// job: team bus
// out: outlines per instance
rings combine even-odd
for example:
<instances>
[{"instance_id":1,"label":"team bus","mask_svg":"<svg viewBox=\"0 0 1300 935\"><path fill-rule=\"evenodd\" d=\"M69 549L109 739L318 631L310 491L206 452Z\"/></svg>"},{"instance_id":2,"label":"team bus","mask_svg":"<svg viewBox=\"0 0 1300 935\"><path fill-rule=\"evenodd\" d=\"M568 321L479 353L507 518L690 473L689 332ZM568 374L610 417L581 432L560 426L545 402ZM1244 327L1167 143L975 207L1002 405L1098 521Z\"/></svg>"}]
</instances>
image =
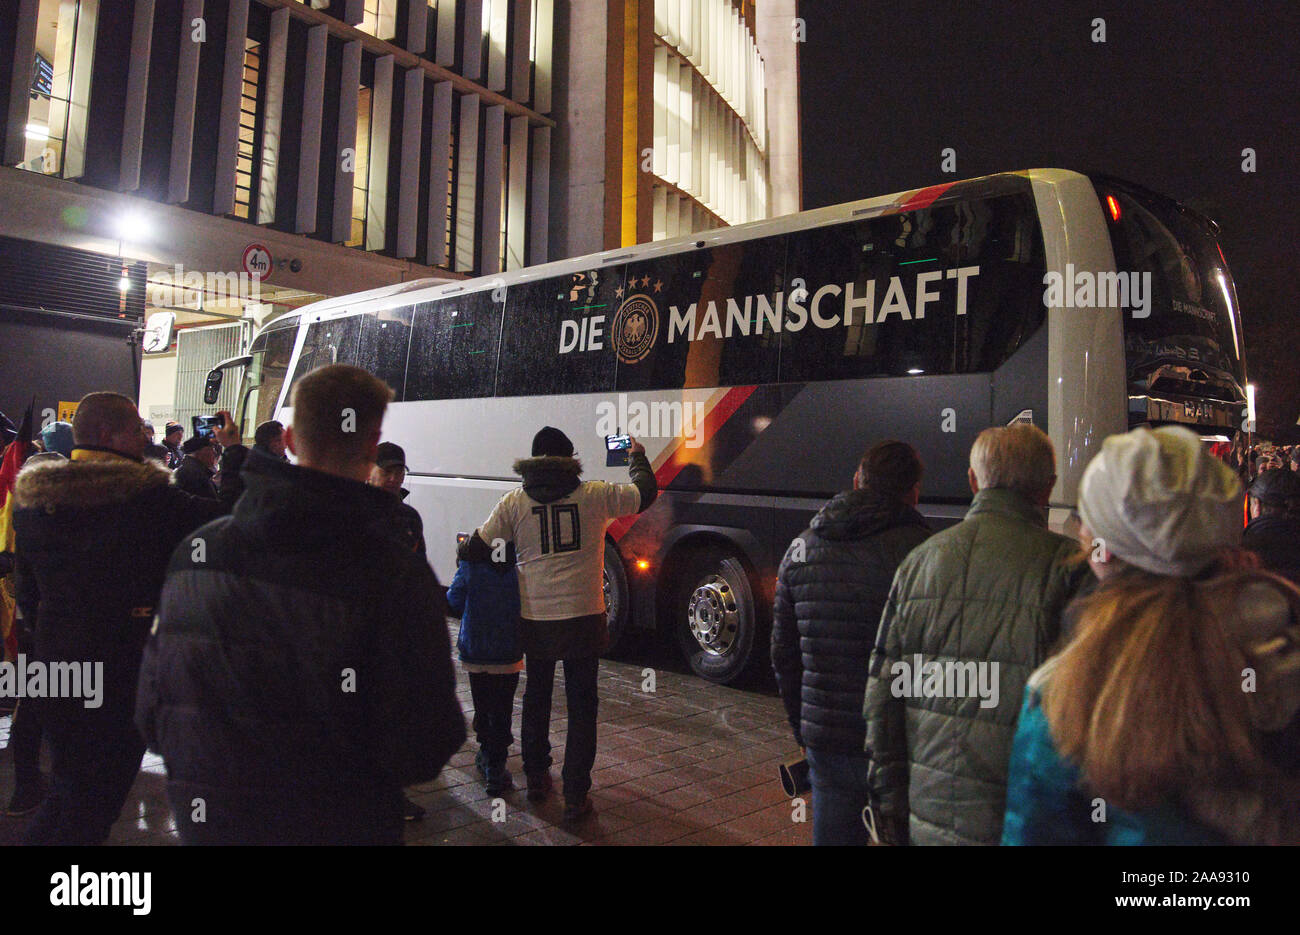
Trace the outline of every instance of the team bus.
<instances>
[{"instance_id":1,"label":"team bus","mask_svg":"<svg viewBox=\"0 0 1300 935\"><path fill-rule=\"evenodd\" d=\"M1105 436L1142 424L1184 424L1207 438L1228 439L1243 423L1245 377L1240 312L1214 223L1172 200L1116 179L1052 169L1002 173L631 247L468 281L422 281L319 302L267 324L244 356L223 362L209 377L218 388L225 367L244 367L236 414L247 434L265 418L287 419L291 387L307 371L335 362L356 363L386 380L396 393L382 432L408 451L410 500L423 517L429 557L444 584L454 573L456 535L479 527L501 494L519 482L511 469L542 425L556 425L573 439L588 478L627 481L625 467L606 467L605 436L629 433L644 443L662 492L649 511L613 523L605 541L605 590L613 644L637 627L671 629L696 674L725 683L766 662L765 644L778 561L826 498L848 487L861 454L874 441L892 437L913 443L925 461L921 509L939 527L959 520L971 500L965 472L971 442L987 426L1029 421L1048 432L1060 460L1049 520L1062 528L1074 507L1082 470ZM571 546L572 528L556 523L555 547Z\"/></svg>"}]
</instances>

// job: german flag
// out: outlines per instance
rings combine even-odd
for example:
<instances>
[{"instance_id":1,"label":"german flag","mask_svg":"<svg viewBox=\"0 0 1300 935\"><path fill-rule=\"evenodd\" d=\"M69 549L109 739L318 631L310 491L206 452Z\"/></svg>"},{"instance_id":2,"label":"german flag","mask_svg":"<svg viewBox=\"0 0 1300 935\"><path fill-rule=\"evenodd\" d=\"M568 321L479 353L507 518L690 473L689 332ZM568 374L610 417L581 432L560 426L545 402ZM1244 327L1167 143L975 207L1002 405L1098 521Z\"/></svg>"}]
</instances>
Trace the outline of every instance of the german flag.
<instances>
[{"instance_id":1,"label":"german flag","mask_svg":"<svg viewBox=\"0 0 1300 935\"><path fill-rule=\"evenodd\" d=\"M27 409L17 435L4 451L0 464L0 576L0 627L0 635L3 639L4 659L15 660L17 655L17 639L15 629L15 583L12 571L12 555L14 548L14 530L12 520L14 482L21 467L33 450L32 440L34 400Z\"/></svg>"}]
</instances>

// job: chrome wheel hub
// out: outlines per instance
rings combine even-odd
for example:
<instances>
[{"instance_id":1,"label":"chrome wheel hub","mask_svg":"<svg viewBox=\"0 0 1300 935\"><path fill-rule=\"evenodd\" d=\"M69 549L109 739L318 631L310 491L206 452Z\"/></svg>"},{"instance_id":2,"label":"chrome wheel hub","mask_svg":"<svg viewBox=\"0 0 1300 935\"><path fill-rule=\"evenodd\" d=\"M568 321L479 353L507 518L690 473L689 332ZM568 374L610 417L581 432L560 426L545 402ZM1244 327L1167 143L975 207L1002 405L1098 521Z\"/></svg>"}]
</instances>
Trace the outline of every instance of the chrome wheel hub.
<instances>
[{"instance_id":1,"label":"chrome wheel hub","mask_svg":"<svg viewBox=\"0 0 1300 935\"><path fill-rule=\"evenodd\" d=\"M739 633L740 614L736 597L729 583L721 576L711 575L697 586L688 602L687 615L691 633L704 651L713 655L723 655L731 650Z\"/></svg>"}]
</instances>

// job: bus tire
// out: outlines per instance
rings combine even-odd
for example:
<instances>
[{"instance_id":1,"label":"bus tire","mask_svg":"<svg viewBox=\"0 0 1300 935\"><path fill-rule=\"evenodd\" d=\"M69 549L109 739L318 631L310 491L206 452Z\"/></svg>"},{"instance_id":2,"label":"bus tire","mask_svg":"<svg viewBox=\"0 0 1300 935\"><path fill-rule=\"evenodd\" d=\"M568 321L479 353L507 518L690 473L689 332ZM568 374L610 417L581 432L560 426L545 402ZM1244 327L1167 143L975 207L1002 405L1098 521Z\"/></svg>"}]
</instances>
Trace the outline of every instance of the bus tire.
<instances>
[{"instance_id":1,"label":"bus tire","mask_svg":"<svg viewBox=\"0 0 1300 935\"><path fill-rule=\"evenodd\" d=\"M748 573L739 557L722 548L711 547L687 554L679 564L671 606L673 625L680 647L693 672L706 680L720 684L733 684L742 680L758 667L762 653L757 607Z\"/></svg>"},{"instance_id":2,"label":"bus tire","mask_svg":"<svg viewBox=\"0 0 1300 935\"><path fill-rule=\"evenodd\" d=\"M629 589L625 569L620 555L610 540L606 539L604 550L604 567L602 583L605 598L608 641L605 655L615 654L626 648L629 642L630 621L631 613Z\"/></svg>"}]
</instances>

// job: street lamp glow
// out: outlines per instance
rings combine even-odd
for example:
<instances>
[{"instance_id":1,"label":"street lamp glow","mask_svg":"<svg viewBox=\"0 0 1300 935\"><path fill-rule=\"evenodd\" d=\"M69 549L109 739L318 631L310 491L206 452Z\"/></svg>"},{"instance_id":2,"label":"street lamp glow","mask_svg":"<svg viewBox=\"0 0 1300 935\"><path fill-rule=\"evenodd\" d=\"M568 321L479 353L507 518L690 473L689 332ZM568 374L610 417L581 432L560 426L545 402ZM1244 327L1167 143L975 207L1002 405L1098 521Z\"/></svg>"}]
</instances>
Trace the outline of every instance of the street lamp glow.
<instances>
[{"instance_id":1,"label":"street lamp glow","mask_svg":"<svg viewBox=\"0 0 1300 935\"><path fill-rule=\"evenodd\" d=\"M125 274L121 276L118 284L120 291L124 293L130 290L131 284L129 277Z\"/></svg>"},{"instance_id":2,"label":"street lamp glow","mask_svg":"<svg viewBox=\"0 0 1300 935\"><path fill-rule=\"evenodd\" d=\"M1247 423L1253 432L1256 420L1256 386L1252 383L1248 383L1246 387L1247 405Z\"/></svg>"},{"instance_id":3,"label":"street lamp glow","mask_svg":"<svg viewBox=\"0 0 1300 935\"><path fill-rule=\"evenodd\" d=\"M142 213L132 211L119 217L116 222L117 232L120 239L126 241L138 241L148 236L152 229L147 219Z\"/></svg>"}]
</instances>

